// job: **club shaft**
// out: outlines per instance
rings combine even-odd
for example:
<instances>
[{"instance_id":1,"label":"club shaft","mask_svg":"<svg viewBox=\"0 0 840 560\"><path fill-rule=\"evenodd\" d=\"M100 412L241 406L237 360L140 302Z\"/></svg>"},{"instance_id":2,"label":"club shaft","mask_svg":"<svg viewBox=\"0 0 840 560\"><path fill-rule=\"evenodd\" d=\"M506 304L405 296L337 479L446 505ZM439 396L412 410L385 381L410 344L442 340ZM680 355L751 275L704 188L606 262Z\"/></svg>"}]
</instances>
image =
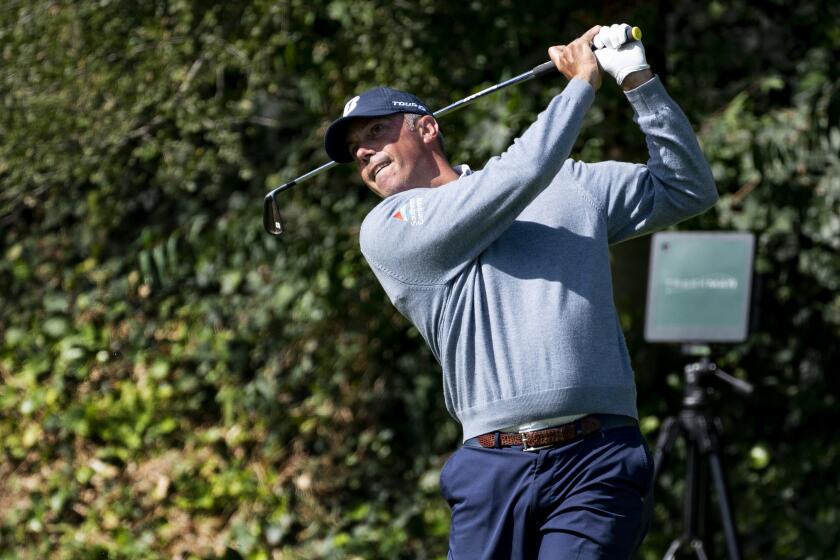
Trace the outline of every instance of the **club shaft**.
<instances>
[{"instance_id":1,"label":"club shaft","mask_svg":"<svg viewBox=\"0 0 840 560\"><path fill-rule=\"evenodd\" d=\"M313 170L312 170L290 182L277 188L274 192L281 192L299 183L316 176L340 164L334 161L330 161Z\"/></svg>"},{"instance_id":2,"label":"club shaft","mask_svg":"<svg viewBox=\"0 0 840 560\"><path fill-rule=\"evenodd\" d=\"M433 116L438 118L471 104L482 97L501 90L510 86L525 82L537 77L538 73L534 73L536 68L475 93L434 112Z\"/></svg>"}]
</instances>

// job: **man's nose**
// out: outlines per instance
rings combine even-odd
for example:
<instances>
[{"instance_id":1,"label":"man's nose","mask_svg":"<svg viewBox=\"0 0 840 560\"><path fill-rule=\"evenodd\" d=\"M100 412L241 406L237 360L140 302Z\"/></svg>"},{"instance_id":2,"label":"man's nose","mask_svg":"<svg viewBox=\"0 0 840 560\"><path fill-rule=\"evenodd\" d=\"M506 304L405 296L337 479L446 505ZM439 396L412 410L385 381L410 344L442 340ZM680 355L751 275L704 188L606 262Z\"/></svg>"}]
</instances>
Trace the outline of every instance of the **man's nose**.
<instances>
[{"instance_id":1,"label":"man's nose","mask_svg":"<svg viewBox=\"0 0 840 560\"><path fill-rule=\"evenodd\" d=\"M377 152L369 147L362 146L357 147L355 157L361 162L366 165L369 161L372 156Z\"/></svg>"}]
</instances>

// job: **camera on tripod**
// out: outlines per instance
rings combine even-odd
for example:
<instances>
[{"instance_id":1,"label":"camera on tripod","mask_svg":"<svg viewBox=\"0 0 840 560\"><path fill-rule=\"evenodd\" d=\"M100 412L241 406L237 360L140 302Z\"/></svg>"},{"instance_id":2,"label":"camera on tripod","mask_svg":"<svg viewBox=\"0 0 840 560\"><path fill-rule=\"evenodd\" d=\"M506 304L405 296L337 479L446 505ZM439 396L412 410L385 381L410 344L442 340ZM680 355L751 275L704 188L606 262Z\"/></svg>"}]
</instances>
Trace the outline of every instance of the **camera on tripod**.
<instances>
[{"instance_id":1,"label":"camera on tripod","mask_svg":"<svg viewBox=\"0 0 840 560\"><path fill-rule=\"evenodd\" d=\"M665 232L653 235L646 310L645 339L650 342L681 343L685 355L700 358L684 367L682 408L678 415L667 418L662 424L654 451L655 482L659 476L677 440L682 436L686 443L686 477L683 500L683 533L671 543L664 558L671 560L685 547L701 560L707 560L703 520L708 496L707 487L710 472L717 499L728 555L731 560L740 560L741 556L736 527L731 511L724 471L719 454L722 429L722 422L707 411L707 398L714 382L748 396L754 388L751 384L721 371L710 358L709 343L735 343L745 341L749 332L753 287L754 234L739 232Z\"/></svg>"}]
</instances>

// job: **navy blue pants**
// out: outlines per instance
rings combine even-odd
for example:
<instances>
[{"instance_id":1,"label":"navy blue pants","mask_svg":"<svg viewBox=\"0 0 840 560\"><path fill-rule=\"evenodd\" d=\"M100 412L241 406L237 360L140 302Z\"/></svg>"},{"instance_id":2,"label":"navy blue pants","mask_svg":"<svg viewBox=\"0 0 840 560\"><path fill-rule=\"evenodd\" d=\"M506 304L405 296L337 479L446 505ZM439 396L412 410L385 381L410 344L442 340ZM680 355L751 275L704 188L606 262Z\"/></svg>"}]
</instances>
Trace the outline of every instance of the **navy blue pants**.
<instances>
[{"instance_id":1,"label":"navy blue pants","mask_svg":"<svg viewBox=\"0 0 840 560\"><path fill-rule=\"evenodd\" d=\"M647 530L650 513L653 467L651 454L637 426L627 426L609 429L554 447L534 452L523 452L521 446L502 448L484 448L468 445L459 448L448 460L441 473L441 491L452 511L448 558L457 560L498 559L626 559L635 551Z\"/></svg>"}]
</instances>

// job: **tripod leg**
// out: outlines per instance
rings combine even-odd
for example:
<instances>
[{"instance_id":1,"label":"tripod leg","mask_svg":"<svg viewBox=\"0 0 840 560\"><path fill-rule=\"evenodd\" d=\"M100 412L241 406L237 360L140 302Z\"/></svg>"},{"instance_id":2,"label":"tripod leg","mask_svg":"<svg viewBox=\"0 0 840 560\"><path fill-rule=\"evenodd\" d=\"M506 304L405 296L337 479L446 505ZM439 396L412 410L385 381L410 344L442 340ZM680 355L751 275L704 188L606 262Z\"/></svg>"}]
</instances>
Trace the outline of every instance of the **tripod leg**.
<instances>
[{"instance_id":1,"label":"tripod leg","mask_svg":"<svg viewBox=\"0 0 840 560\"><path fill-rule=\"evenodd\" d=\"M671 450L680 432L680 425L677 418L673 417L669 417L663 423L658 436L655 448L654 457L654 482L657 480L662 470L667 455Z\"/></svg>"},{"instance_id":2,"label":"tripod leg","mask_svg":"<svg viewBox=\"0 0 840 560\"><path fill-rule=\"evenodd\" d=\"M695 539L697 540L692 541L690 545L696 556L700 560L708 560L707 556L704 549L703 541L699 539Z\"/></svg>"},{"instance_id":3,"label":"tripod leg","mask_svg":"<svg viewBox=\"0 0 840 560\"><path fill-rule=\"evenodd\" d=\"M690 435L686 449L686 470L683 511L683 538L693 549L697 550L696 542L700 541L701 549L704 532L705 508L707 497L707 470L701 456L702 450L698 448L696 419L689 416L686 420Z\"/></svg>"},{"instance_id":4,"label":"tripod leg","mask_svg":"<svg viewBox=\"0 0 840 560\"><path fill-rule=\"evenodd\" d=\"M731 511L722 467L720 459L715 449L712 449L709 454L709 458L713 480L718 496L718 500L728 553L730 560L740 560L740 550L734 520Z\"/></svg>"},{"instance_id":5,"label":"tripod leg","mask_svg":"<svg viewBox=\"0 0 840 560\"><path fill-rule=\"evenodd\" d=\"M677 418L675 417L668 417L663 423L658 436L654 452L654 475L652 484L656 483L663 468L667 455L672 449L680 432L681 428ZM683 541L682 536L672 541L662 560L674 560L678 551L682 547Z\"/></svg>"},{"instance_id":6,"label":"tripod leg","mask_svg":"<svg viewBox=\"0 0 840 560\"><path fill-rule=\"evenodd\" d=\"M698 539L694 539L690 541L685 541L682 537L672 542L662 560L675 560L677 552L687 543L689 547L694 553L698 560L709 560L705 552L702 540Z\"/></svg>"},{"instance_id":7,"label":"tripod leg","mask_svg":"<svg viewBox=\"0 0 840 560\"><path fill-rule=\"evenodd\" d=\"M681 547L683 543L681 537L673 541L669 547L666 553L663 557L663 560L674 560L678 551Z\"/></svg>"}]
</instances>

